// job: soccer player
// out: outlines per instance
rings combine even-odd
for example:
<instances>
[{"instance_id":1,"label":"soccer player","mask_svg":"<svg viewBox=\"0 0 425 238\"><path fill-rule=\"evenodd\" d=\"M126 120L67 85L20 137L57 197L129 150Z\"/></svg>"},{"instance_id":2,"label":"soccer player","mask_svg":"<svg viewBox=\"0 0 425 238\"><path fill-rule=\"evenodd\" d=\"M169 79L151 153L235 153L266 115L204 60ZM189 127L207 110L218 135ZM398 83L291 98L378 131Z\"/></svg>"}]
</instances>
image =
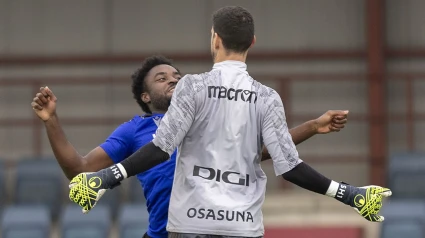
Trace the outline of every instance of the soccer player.
<instances>
[{"instance_id":1,"label":"soccer player","mask_svg":"<svg viewBox=\"0 0 425 238\"><path fill-rule=\"evenodd\" d=\"M141 109L147 113L142 116L136 116L121 125L100 145L84 156L80 155L67 139L60 124L56 110L56 97L50 88L42 87L33 100L31 104L35 112L44 123L50 143L56 158L67 177L71 179L79 173L99 170L120 162L144 145L152 140L159 124L170 103L171 97L177 82L181 77L180 71L174 66L170 60L162 56L153 56L145 59L141 66L132 76L132 89L134 97ZM162 238L167 237L166 227L169 201L174 174L176 153L173 153L170 160L142 173L138 173L137 177L141 183L146 198L150 224L145 237ZM289 131L295 144L300 143L315 134L327 133L341 130L347 121L347 115L348 111L330 110L315 120L311 120ZM265 149L263 159L270 158Z\"/></svg>"},{"instance_id":2,"label":"soccer player","mask_svg":"<svg viewBox=\"0 0 425 238\"><path fill-rule=\"evenodd\" d=\"M272 89L257 82L248 74L245 62L249 48L253 46L256 40L254 33L254 22L252 16L246 9L239 7L224 7L213 13L213 25L211 31L211 48L214 64L213 69L209 72L184 76L177 85L169 107L158 128L154 139L121 162L108 168L92 173L82 173L73 178L70 183L70 199L82 206L85 211L91 210L107 189L111 189L119 185L121 181L169 160L177 147L178 155L169 208L167 229L170 237L190 238L194 237L203 238L212 235L219 237L262 237L264 233L263 218L261 207L264 201L266 182L266 177L260 166L262 145L266 146L273 161L275 174L305 189L334 198L341 202L354 208L365 219L375 222L383 221L383 217L378 214L381 208L383 196L391 196L391 190L378 186L358 187L336 182L322 175L302 161L288 131L283 105L280 96Z\"/></svg>"}]
</instances>

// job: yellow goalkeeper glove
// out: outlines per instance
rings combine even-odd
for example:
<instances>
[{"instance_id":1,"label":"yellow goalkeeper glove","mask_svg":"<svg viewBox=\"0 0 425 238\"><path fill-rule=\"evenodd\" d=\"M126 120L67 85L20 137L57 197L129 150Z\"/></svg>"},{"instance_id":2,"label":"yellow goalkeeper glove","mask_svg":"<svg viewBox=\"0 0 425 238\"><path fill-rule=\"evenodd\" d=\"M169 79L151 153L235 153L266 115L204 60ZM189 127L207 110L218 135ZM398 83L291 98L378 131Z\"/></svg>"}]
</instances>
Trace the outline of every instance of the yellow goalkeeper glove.
<instances>
[{"instance_id":1,"label":"yellow goalkeeper glove","mask_svg":"<svg viewBox=\"0 0 425 238\"><path fill-rule=\"evenodd\" d=\"M380 222L384 221L384 217L379 215L380 210L382 206L382 202L384 197L388 197L392 195L391 189L373 185L362 187L356 187L349 185L345 183L340 183L335 198L340 201L352 207L364 218L369 221L376 222Z\"/></svg>"},{"instance_id":2,"label":"yellow goalkeeper glove","mask_svg":"<svg viewBox=\"0 0 425 238\"><path fill-rule=\"evenodd\" d=\"M97 172L80 173L72 179L69 185L70 190L69 195L70 200L76 203L82 207L82 212L87 213L93 208L106 191L107 189L111 189L121 184L119 182L125 178L115 164L109 168L103 169Z\"/></svg>"}]
</instances>

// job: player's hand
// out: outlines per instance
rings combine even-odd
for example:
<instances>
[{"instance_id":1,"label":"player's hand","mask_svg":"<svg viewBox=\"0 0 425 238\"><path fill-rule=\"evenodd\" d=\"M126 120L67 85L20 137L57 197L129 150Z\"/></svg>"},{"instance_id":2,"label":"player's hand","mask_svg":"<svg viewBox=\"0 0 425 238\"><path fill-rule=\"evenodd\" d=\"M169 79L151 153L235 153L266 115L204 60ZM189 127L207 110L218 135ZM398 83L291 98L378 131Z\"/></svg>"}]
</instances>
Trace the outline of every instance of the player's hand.
<instances>
[{"instance_id":1,"label":"player's hand","mask_svg":"<svg viewBox=\"0 0 425 238\"><path fill-rule=\"evenodd\" d=\"M373 222L380 222L384 221L384 217L379 215L379 213L383 204L383 198L388 197L392 195L391 189L373 185L364 187L354 187L347 184L340 184L340 187L336 196L336 199L341 201L349 205L355 209L357 213L367 220ZM342 197L340 189L344 190L344 194Z\"/></svg>"},{"instance_id":2,"label":"player's hand","mask_svg":"<svg viewBox=\"0 0 425 238\"><path fill-rule=\"evenodd\" d=\"M33 99L31 105L33 109L37 115L41 120L45 121L49 120L52 116L56 114L56 103L57 99L56 97L51 90L47 87L41 87L39 92L37 93Z\"/></svg>"},{"instance_id":3,"label":"player's hand","mask_svg":"<svg viewBox=\"0 0 425 238\"><path fill-rule=\"evenodd\" d=\"M316 132L319 134L324 134L332 132L338 132L345 127L346 122L347 123L349 110L342 111L344 110L330 110L318 118L314 120L314 124Z\"/></svg>"},{"instance_id":4,"label":"player's hand","mask_svg":"<svg viewBox=\"0 0 425 238\"><path fill-rule=\"evenodd\" d=\"M116 164L108 168L104 169L97 172L80 173L71 180L69 186L70 190L69 195L70 200L76 203L82 207L82 212L87 213L94 207L106 191L107 189L111 189L119 185L121 180L123 179L122 175L117 170Z\"/></svg>"}]
</instances>

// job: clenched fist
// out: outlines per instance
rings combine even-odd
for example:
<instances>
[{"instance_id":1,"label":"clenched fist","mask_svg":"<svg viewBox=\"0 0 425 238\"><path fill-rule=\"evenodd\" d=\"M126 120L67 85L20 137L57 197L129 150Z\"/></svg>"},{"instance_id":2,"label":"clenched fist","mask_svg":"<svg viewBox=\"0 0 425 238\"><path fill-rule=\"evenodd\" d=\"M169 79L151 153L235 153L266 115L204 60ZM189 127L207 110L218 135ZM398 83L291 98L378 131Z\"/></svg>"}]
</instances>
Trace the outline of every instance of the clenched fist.
<instances>
[{"instance_id":1,"label":"clenched fist","mask_svg":"<svg viewBox=\"0 0 425 238\"><path fill-rule=\"evenodd\" d=\"M344 111L340 110L330 110L318 118L314 121L314 125L315 129L318 134L324 134L332 132L338 132L345 127L345 125L347 122L348 115L349 111L347 110Z\"/></svg>"},{"instance_id":2,"label":"clenched fist","mask_svg":"<svg viewBox=\"0 0 425 238\"><path fill-rule=\"evenodd\" d=\"M46 121L56 114L56 103L57 99L56 97L51 90L47 87L40 87L40 92L36 94L32 101L31 105L33 109L37 115L41 120Z\"/></svg>"}]
</instances>

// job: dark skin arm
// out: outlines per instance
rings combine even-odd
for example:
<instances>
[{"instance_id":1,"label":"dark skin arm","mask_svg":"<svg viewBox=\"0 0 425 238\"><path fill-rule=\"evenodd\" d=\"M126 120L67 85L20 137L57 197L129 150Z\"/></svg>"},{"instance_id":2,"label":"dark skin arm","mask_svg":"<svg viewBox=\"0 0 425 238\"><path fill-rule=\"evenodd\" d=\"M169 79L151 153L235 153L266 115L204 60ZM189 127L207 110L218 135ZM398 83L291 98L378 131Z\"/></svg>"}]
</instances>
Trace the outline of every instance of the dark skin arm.
<instances>
[{"instance_id":1,"label":"dark skin arm","mask_svg":"<svg viewBox=\"0 0 425 238\"><path fill-rule=\"evenodd\" d=\"M289 130L290 135L291 134L294 144L297 145L317 134L326 134L332 132L338 132L345 127L347 120L348 115L348 111L336 110L329 110L324 114L317 119L308 121L296 127ZM262 157L262 161L266 160L271 159L266 147L263 146Z\"/></svg>"},{"instance_id":2,"label":"dark skin arm","mask_svg":"<svg viewBox=\"0 0 425 238\"><path fill-rule=\"evenodd\" d=\"M85 172L94 172L113 165L113 161L101 147L97 147L84 156L80 155L68 140L59 122L59 119L56 113L56 106L57 98L50 89L46 87L42 87L32 101L31 105L36 114L44 123L51 147L58 162L67 178L71 179L80 173ZM320 117L314 120L308 121L296 127L289 130L295 145L299 144L316 134L324 134L335 131L340 131L344 126L347 121L347 117L348 111L328 111ZM262 152L262 160L266 160L271 158L265 146Z\"/></svg>"},{"instance_id":3,"label":"dark skin arm","mask_svg":"<svg viewBox=\"0 0 425 238\"><path fill-rule=\"evenodd\" d=\"M68 141L59 121L56 111L56 103L57 99L51 90L45 87L41 87L39 93L37 93L32 102L31 105L36 114L44 123L51 147L57 160L63 171L68 179L71 179L80 173L85 172L94 172L113 165L113 161L101 147L97 147L84 156L80 155L75 149L72 144Z\"/></svg>"}]
</instances>

